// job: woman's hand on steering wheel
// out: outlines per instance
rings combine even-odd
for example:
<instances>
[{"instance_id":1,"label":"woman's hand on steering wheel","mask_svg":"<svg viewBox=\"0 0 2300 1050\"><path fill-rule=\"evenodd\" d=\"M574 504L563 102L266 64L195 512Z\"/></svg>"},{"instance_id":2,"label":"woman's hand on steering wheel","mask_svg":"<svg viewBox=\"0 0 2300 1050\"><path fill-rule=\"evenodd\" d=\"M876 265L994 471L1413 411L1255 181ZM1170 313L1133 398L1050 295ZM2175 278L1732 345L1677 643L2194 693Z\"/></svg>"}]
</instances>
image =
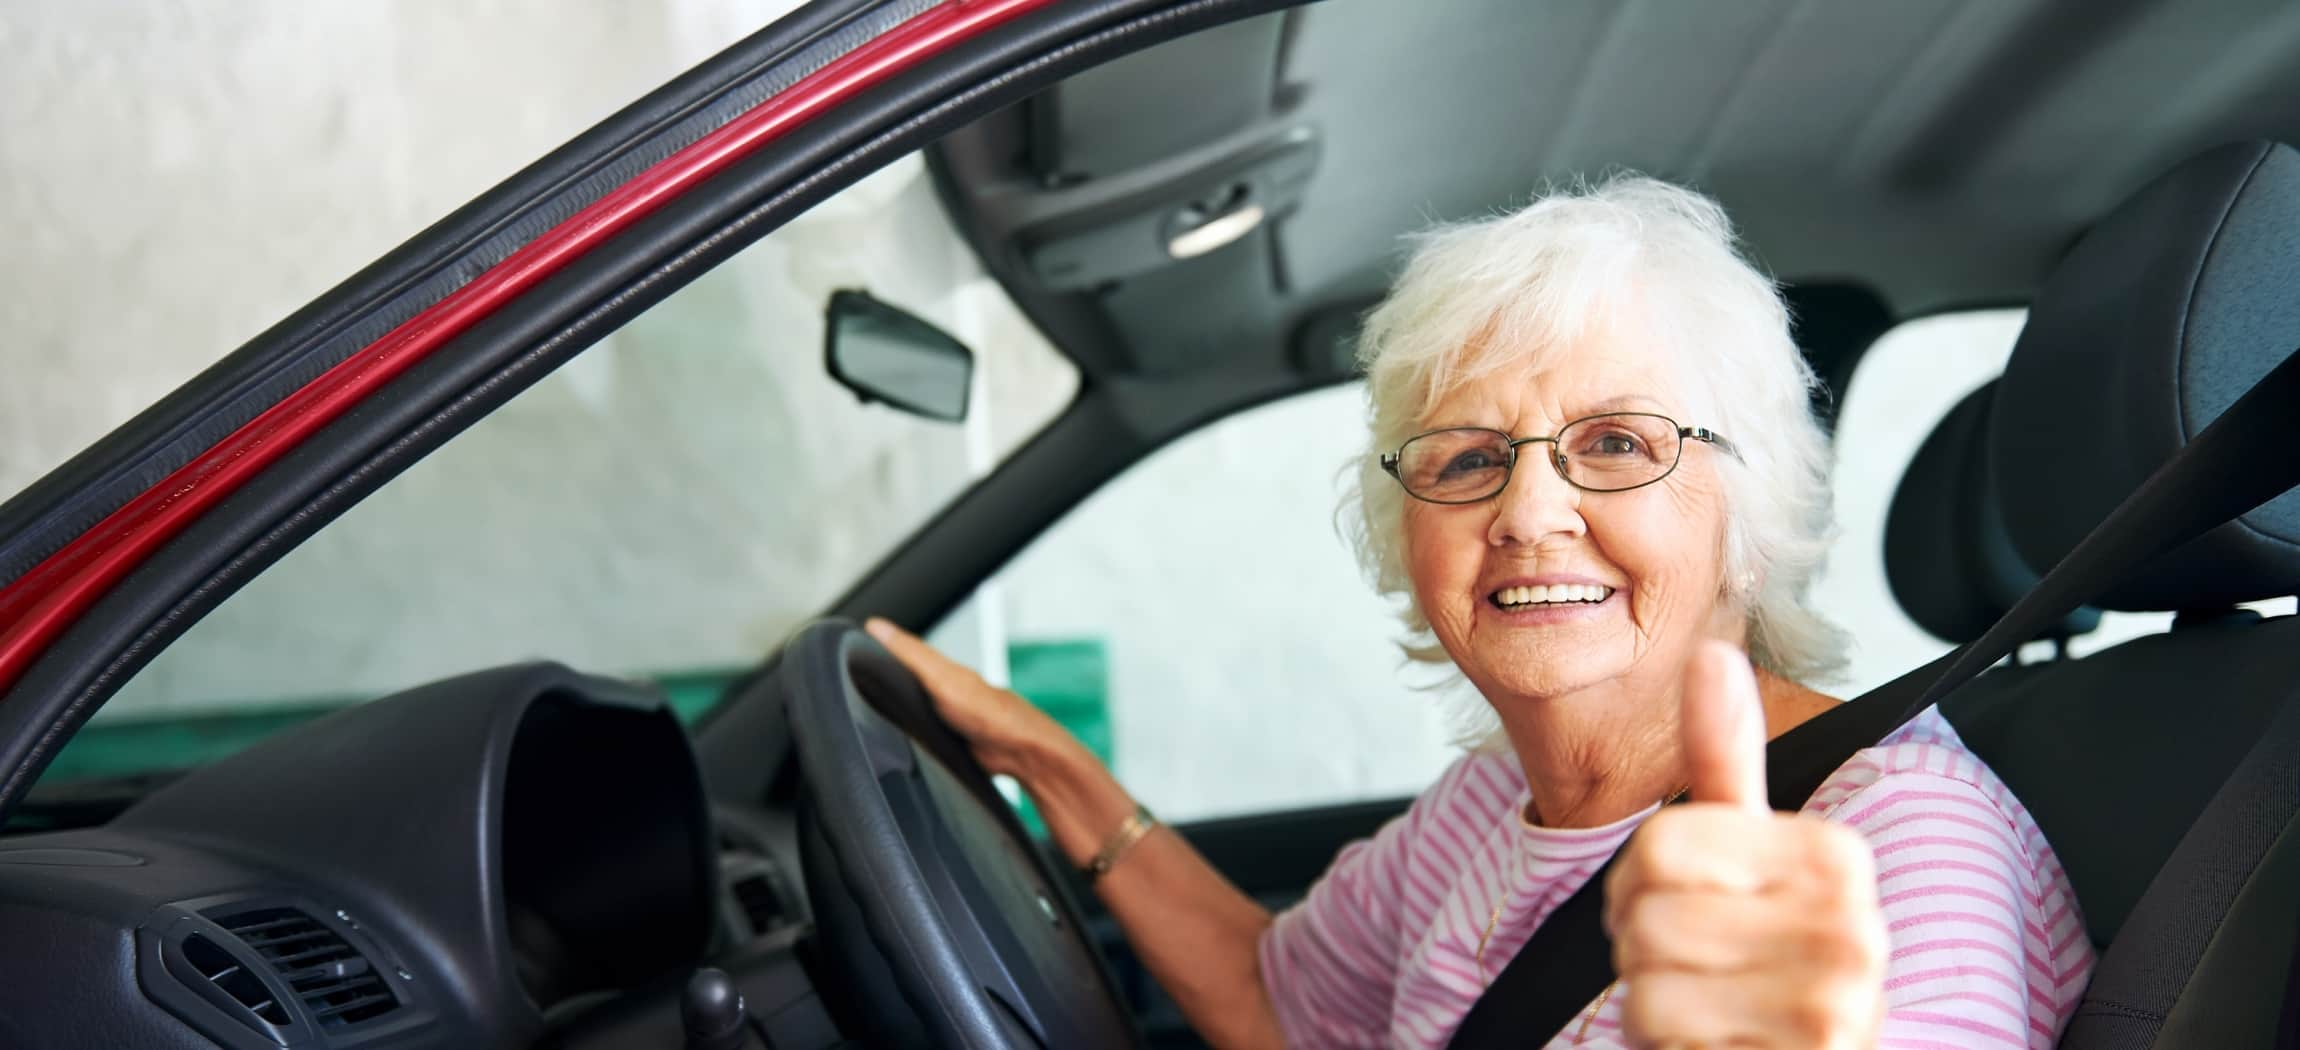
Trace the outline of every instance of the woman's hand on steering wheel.
<instances>
[{"instance_id":1,"label":"woman's hand on steering wheel","mask_svg":"<svg viewBox=\"0 0 2300 1050\"><path fill-rule=\"evenodd\" d=\"M949 658L917 636L884 619L873 617L865 622L865 631L894 655L919 681L932 699L937 715L966 741L976 760L991 774L1013 776L1027 786L1035 786L1049 763L1084 749L1068 731L1039 708L1012 691L992 685L977 672Z\"/></svg>"}]
</instances>

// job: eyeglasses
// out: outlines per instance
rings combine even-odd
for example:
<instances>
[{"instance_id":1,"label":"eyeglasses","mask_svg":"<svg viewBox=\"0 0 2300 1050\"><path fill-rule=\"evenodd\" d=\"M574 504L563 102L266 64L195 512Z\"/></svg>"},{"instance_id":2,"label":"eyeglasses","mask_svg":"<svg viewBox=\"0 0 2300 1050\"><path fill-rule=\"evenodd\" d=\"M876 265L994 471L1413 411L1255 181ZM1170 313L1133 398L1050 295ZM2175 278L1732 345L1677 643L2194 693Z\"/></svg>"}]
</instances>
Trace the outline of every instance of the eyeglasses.
<instances>
[{"instance_id":1,"label":"eyeglasses","mask_svg":"<svg viewBox=\"0 0 2300 1050\"><path fill-rule=\"evenodd\" d=\"M1507 487L1521 445L1551 443L1550 463L1562 479L1579 489L1594 492L1626 491L1659 482L1678 466L1686 438L1708 443L1738 458L1738 453L1727 439L1705 428L1685 426L1659 414L1626 412L1595 415L1567 423L1556 435L1514 438L1499 430L1477 427L1444 428L1409 437L1396 451L1380 457L1379 464L1415 498L1438 504L1467 504L1491 498Z\"/></svg>"}]
</instances>

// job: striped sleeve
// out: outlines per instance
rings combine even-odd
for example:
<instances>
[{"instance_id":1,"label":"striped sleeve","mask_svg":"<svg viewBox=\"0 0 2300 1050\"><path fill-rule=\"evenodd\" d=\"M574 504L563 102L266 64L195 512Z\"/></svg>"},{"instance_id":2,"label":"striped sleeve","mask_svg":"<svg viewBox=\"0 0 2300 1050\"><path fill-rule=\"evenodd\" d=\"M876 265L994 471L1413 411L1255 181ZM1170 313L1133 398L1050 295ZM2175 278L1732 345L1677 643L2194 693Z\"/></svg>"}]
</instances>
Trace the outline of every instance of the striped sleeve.
<instances>
[{"instance_id":1,"label":"striped sleeve","mask_svg":"<svg viewBox=\"0 0 2300 1050\"><path fill-rule=\"evenodd\" d=\"M1966 779L1924 769L1885 773L1832 804L1828 816L1864 834L1876 854L1879 893L1891 947L1886 984L1887 1015L1878 1045L1901 1050L2052 1047L2056 1041L2068 988L2055 966L2068 952L2063 942L2081 936L2081 921L2065 903L2052 908L2037 875L2034 851L2042 848L1985 788Z\"/></svg>"},{"instance_id":2,"label":"striped sleeve","mask_svg":"<svg viewBox=\"0 0 2300 1050\"><path fill-rule=\"evenodd\" d=\"M1408 866L1429 810L1458 787L1469 763L1456 763L1403 814L1382 827L1373 837L1346 846L1301 902L1278 915L1260 940L1258 951L1263 984L1289 1046L1379 1047L1387 1041L1402 952L1399 886L1408 885Z\"/></svg>"}]
</instances>

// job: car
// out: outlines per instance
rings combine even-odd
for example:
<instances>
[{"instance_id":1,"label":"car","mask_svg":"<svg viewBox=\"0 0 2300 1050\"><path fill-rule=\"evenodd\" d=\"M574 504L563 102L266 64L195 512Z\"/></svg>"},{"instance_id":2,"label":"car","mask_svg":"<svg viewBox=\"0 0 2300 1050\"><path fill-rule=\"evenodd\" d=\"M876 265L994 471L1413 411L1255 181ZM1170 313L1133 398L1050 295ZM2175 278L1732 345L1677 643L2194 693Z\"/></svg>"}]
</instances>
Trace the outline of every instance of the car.
<instances>
[{"instance_id":1,"label":"car","mask_svg":"<svg viewBox=\"0 0 2300 1050\"><path fill-rule=\"evenodd\" d=\"M1619 165L1695 182L1719 196L1786 291L1838 442L1848 561L1875 565L1832 598L1866 648L1850 690L1893 709L1930 686L1952 651L1978 655L2098 521L2300 343L2288 295L2300 195L2300 12L2260 4L1716 5L1227 0L816 0L632 104L326 293L0 506L0 1045L142 1047L1098 1045L1200 1045L1109 922L853 620L887 615L1058 711L1238 885L1272 907L1298 899L1340 848L1394 817L1451 753L1446 724L1398 673L1393 624L1331 533L1335 472L1360 452L1352 338L1412 230ZM1951 697L1950 716L2030 806L2069 868L2103 963L2063 1047L2291 1045L2300 925L2291 600L2300 510L2286 493L2157 566L2127 565L2009 640L2031 644Z\"/></svg>"}]
</instances>

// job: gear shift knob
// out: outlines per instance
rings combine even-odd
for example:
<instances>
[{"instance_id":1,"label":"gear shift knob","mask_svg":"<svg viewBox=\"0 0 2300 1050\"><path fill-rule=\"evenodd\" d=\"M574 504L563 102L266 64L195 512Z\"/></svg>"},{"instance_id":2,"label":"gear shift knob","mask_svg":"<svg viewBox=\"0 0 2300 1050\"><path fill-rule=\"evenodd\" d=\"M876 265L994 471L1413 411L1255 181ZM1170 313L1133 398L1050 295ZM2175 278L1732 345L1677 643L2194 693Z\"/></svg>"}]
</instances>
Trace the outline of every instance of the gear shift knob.
<instances>
[{"instance_id":1,"label":"gear shift knob","mask_svg":"<svg viewBox=\"0 0 2300 1050\"><path fill-rule=\"evenodd\" d=\"M749 1050L759 1045L752 1037L748 1014L741 994L731 978L721 970L706 967L696 970L687 983L680 998L680 1012L685 1033L685 1050Z\"/></svg>"}]
</instances>

